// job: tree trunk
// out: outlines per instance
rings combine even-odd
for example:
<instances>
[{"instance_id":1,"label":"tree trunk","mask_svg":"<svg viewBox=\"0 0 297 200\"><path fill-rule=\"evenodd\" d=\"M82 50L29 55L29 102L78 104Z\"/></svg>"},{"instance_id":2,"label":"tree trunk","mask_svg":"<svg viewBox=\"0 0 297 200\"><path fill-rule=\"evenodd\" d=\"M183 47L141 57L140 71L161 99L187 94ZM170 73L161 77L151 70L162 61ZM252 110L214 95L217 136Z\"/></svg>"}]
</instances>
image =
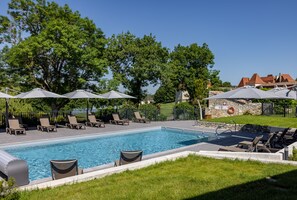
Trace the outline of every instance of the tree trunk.
<instances>
[{"instance_id":1,"label":"tree trunk","mask_svg":"<svg viewBox=\"0 0 297 200\"><path fill-rule=\"evenodd\" d=\"M199 99L197 99L197 104L198 102L200 116L200 120L202 120L202 109Z\"/></svg>"}]
</instances>

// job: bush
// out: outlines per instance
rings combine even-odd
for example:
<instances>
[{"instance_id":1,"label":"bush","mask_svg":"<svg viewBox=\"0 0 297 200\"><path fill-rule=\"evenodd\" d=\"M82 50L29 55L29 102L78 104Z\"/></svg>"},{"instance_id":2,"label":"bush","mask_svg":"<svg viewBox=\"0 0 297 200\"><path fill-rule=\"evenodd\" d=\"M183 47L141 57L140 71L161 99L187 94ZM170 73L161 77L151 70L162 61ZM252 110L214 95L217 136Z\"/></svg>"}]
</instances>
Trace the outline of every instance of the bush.
<instances>
[{"instance_id":1,"label":"bush","mask_svg":"<svg viewBox=\"0 0 297 200\"><path fill-rule=\"evenodd\" d=\"M20 198L20 194L19 193L14 187L15 182L14 179L10 178L9 177L8 181L2 180L0 180L0 199L11 200L16 200Z\"/></svg>"},{"instance_id":2,"label":"bush","mask_svg":"<svg viewBox=\"0 0 297 200\"><path fill-rule=\"evenodd\" d=\"M293 149L293 151L291 157L290 155L289 160L296 161L297 161L297 150L294 146Z\"/></svg>"},{"instance_id":3,"label":"bush","mask_svg":"<svg viewBox=\"0 0 297 200\"><path fill-rule=\"evenodd\" d=\"M174 109L174 111L175 119L180 120L178 119L182 120L186 120L195 119L196 117L195 111L195 107L189 103L187 102L183 102L178 104L177 104Z\"/></svg>"},{"instance_id":4,"label":"bush","mask_svg":"<svg viewBox=\"0 0 297 200\"><path fill-rule=\"evenodd\" d=\"M159 110L157 106L153 104L143 104L139 106L139 110L143 116L145 116L147 119L152 120L156 120L159 114Z\"/></svg>"}]
</instances>

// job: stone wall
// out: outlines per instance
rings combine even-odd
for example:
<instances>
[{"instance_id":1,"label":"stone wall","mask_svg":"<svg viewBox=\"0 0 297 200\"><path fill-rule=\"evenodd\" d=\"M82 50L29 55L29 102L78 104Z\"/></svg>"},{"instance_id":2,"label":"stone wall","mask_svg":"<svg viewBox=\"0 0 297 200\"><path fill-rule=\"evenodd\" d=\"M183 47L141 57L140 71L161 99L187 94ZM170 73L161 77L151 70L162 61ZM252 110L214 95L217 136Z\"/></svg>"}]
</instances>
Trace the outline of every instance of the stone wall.
<instances>
[{"instance_id":1,"label":"stone wall","mask_svg":"<svg viewBox=\"0 0 297 200\"><path fill-rule=\"evenodd\" d=\"M219 99L215 99L213 100L209 100L209 105L207 109L206 107L205 114L206 116L210 118L226 117L231 116L247 114L248 113L254 115L261 115L262 113L262 104L260 103L251 103L251 101L241 100L235 100ZM222 92L216 91L211 91L209 96L210 96L221 93ZM229 110L230 108L234 108L234 113L228 112L228 108Z\"/></svg>"}]
</instances>

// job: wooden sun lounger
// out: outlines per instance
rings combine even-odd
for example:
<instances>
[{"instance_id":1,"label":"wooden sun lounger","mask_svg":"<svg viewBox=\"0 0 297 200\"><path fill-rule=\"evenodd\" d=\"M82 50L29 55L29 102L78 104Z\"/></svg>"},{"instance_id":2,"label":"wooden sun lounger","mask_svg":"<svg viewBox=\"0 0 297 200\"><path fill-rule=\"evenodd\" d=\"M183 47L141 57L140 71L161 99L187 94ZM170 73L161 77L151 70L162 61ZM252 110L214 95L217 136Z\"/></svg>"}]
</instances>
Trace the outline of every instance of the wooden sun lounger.
<instances>
[{"instance_id":1,"label":"wooden sun lounger","mask_svg":"<svg viewBox=\"0 0 297 200\"><path fill-rule=\"evenodd\" d=\"M97 120L95 116L96 115L88 115L88 122L86 122L86 125L88 125L92 127L99 127L104 128L105 126L104 122L100 121Z\"/></svg>"},{"instance_id":2,"label":"wooden sun lounger","mask_svg":"<svg viewBox=\"0 0 297 200\"><path fill-rule=\"evenodd\" d=\"M141 116L139 112L134 112L135 120L135 122L139 122L142 123L140 122L146 123L151 122L149 120L144 117Z\"/></svg>"},{"instance_id":3,"label":"wooden sun lounger","mask_svg":"<svg viewBox=\"0 0 297 200\"><path fill-rule=\"evenodd\" d=\"M22 128L19 123L19 119L15 118L11 118L13 119L8 119L9 127L10 128L6 128L6 132L10 134L14 134L17 135L18 133L22 134L26 134L26 132L25 128Z\"/></svg>"},{"instance_id":4,"label":"wooden sun lounger","mask_svg":"<svg viewBox=\"0 0 297 200\"><path fill-rule=\"evenodd\" d=\"M37 126L37 130L43 131L46 130L47 132L52 131L58 132L57 131L57 130L56 126L50 124L49 119L50 118L44 117L43 117L39 119L40 121L40 125Z\"/></svg>"},{"instance_id":5,"label":"wooden sun lounger","mask_svg":"<svg viewBox=\"0 0 297 200\"><path fill-rule=\"evenodd\" d=\"M118 114L112 114L113 120L110 120L110 123L115 123L113 124L120 125L118 124L122 125L126 125L125 124L129 125L129 120L127 119L120 119Z\"/></svg>"},{"instance_id":6,"label":"wooden sun lounger","mask_svg":"<svg viewBox=\"0 0 297 200\"><path fill-rule=\"evenodd\" d=\"M77 117L68 115L68 118L69 122L70 123L66 124L69 128L74 129L86 129L86 126L82 123L78 123L76 118Z\"/></svg>"}]
</instances>

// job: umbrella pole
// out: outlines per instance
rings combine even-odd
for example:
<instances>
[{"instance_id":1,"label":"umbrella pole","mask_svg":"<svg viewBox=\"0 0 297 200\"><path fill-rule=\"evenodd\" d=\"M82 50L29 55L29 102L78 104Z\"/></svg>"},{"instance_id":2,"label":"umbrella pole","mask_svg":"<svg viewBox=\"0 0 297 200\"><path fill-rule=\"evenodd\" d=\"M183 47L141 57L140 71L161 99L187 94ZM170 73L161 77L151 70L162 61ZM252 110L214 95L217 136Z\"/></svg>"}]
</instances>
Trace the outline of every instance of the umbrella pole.
<instances>
[{"instance_id":1,"label":"umbrella pole","mask_svg":"<svg viewBox=\"0 0 297 200\"><path fill-rule=\"evenodd\" d=\"M89 103L89 98L87 99L87 103L86 116L86 122L88 122L88 117Z\"/></svg>"},{"instance_id":2,"label":"umbrella pole","mask_svg":"<svg viewBox=\"0 0 297 200\"><path fill-rule=\"evenodd\" d=\"M5 112L5 118L6 128L8 128L8 115L9 115L8 111L9 107L8 100L7 98L5 102L6 107Z\"/></svg>"},{"instance_id":3,"label":"umbrella pole","mask_svg":"<svg viewBox=\"0 0 297 200\"><path fill-rule=\"evenodd\" d=\"M8 100L6 97L5 105L6 107L5 112L5 116L6 128L8 128L8 115L9 115L8 111L9 107ZM5 93L8 94L8 87L5 88Z\"/></svg>"}]
</instances>

